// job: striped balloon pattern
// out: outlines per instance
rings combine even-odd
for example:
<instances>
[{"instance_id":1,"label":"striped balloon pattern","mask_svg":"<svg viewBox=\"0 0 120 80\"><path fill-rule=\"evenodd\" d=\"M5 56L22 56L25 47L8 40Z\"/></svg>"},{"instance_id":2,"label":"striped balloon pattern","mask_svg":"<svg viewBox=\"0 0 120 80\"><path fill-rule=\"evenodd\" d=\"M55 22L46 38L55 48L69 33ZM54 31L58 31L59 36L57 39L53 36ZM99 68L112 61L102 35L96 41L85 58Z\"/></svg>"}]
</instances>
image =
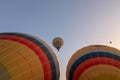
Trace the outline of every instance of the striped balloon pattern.
<instances>
[{"instance_id":1,"label":"striped balloon pattern","mask_svg":"<svg viewBox=\"0 0 120 80\"><path fill-rule=\"evenodd\" d=\"M74 54L73 55L70 59L67 66L66 77L67 80L120 80L120 51L118 49L104 45L91 45L86 47L85 47L79 50Z\"/></svg>"},{"instance_id":2,"label":"striped balloon pattern","mask_svg":"<svg viewBox=\"0 0 120 80\"><path fill-rule=\"evenodd\" d=\"M57 58L55 54L49 46L42 40L34 36L22 33L0 33L0 80L59 80L59 76L60 74L59 70L59 66Z\"/></svg>"}]
</instances>

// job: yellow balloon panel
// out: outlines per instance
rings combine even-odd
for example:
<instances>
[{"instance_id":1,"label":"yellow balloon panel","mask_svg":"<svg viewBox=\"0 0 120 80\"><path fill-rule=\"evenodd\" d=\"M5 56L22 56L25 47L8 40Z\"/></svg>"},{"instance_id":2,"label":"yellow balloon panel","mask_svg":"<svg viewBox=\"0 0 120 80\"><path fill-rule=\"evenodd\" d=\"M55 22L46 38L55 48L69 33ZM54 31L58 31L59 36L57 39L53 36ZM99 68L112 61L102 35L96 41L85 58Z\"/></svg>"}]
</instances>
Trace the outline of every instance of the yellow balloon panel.
<instances>
[{"instance_id":1,"label":"yellow balloon panel","mask_svg":"<svg viewBox=\"0 0 120 80\"><path fill-rule=\"evenodd\" d=\"M80 75L79 80L119 80L120 78L120 69L117 68L113 66L108 65L104 65L100 64L102 65L98 65L91 67L87 69Z\"/></svg>"},{"instance_id":2,"label":"yellow balloon panel","mask_svg":"<svg viewBox=\"0 0 120 80\"><path fill-rule=\"evenodd\" d=\"M1 65L2 65L6 68L8 73L9 73L11 80L44 80L44 74L41 62L40 61L33 51L31 49L24 45L17 42L12 41L8 40L0 40L0 61ZM2 74L1 76L0 74L0 77L3 75L7 75L6 72ZM0 78L0 79L1 80L3 79Z\"/></svg>"}]
</instances>

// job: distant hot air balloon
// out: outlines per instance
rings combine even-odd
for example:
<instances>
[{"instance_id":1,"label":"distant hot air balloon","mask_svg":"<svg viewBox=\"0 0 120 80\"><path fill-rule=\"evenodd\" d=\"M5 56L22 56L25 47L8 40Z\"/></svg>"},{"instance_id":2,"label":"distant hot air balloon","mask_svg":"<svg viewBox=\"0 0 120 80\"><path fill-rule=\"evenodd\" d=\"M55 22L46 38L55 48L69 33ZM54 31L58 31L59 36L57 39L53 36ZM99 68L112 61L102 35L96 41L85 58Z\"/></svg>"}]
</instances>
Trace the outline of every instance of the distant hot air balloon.
<instances>
[{"instance_id":1,"label":"distant hot air balloon","mask_svg":"<svg viewBox=\"0 0 120 80\"><path fill-rule=\"evenodd\" d=\"M53 43L52 41L54 47L59 51L61 47L62 47L64 42L62 38L58 37L57 37L53 39Z\"/></svg>"},{"instance_id":2,"label":"distant hot air balloon","mask_svg":"<svg viewBox=\"0 0 120 80\"><path fill-rule=\"evenodd\" d=\"M60 71L59 70L59 64L56 56L52 49L42 40L37 38L37 37L31 35L20 33L0 33L0 80L59 80Z\"/></svg>"},{"instance_id":3,"label":"distant hot air balloon","mask_svg":"<svg viewBox=\"0 0 120 80\"><path fill-rule=\"evenodd\" d=\"M73 55L69 61L68 65L67 66L66 76L66 80L120 80L120 50L119 50L115 48L103 45L90 45L92 46L88 46L83 48L79 50L74 54Z\"/></svg>"},{"instance_id":4,"label":"distant hot air balloon","mask_svg":"<svg viewBox=\"0 0 120 80\"><path fill-rule=\"evenodd\" d=\"M111 44L112 44L112 41L108 42Z\"/></svg>"}]
</instances>

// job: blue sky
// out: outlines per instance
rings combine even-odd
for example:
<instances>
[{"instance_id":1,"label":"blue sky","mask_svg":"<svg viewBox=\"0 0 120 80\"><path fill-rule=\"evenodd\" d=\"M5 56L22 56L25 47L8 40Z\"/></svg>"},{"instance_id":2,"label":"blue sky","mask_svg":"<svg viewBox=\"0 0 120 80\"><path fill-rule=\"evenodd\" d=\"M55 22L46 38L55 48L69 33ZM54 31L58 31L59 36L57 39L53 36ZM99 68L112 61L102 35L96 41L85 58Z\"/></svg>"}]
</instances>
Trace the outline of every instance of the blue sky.
<instances>
[{"instance_id":1,"label":"blue sky","mask_svg":"<svg viewBox=\"0 0 120 80\"><path fill-rule=\"evenodd\" d=\"M108 45L120 49L120 21L120 0L0 0L0 32L22 32L26 33L31 34L38 37L47 42L56 53L57 56L60 64L61 73L60 80L65 80L66 67L69 59L77 50L88 45L99 44ZM64 45L59 52L52 46L52 39L57 36L62 37L64 41ZM109 44L109 40L110 41L114 42L111 44Z\"/></svg>"}]
</instances>

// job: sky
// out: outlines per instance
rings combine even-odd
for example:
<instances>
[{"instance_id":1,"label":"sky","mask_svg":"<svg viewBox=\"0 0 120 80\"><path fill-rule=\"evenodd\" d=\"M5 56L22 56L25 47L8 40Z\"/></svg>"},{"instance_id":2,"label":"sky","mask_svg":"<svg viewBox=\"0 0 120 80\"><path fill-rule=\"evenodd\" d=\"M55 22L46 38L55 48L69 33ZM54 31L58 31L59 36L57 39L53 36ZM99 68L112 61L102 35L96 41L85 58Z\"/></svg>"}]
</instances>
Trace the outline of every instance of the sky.
<instances>
[{"instance_id":1,"label":"sky","mask_svg":"<svg viewBox=\"0 0 120 80\"><path fill-rule=\"evenodd\" d=\"M60 80L66 80L65 76L67 64L71 56L78 50L84 47L89 45L93 45L97 44L106 45L114 47L118 49L120 49L120 0L0 0L0 32L21 32L31 34L38 37L46 42L53 50L56 54L60 65L60 70L61 75L60 76ZM52 41L55 37L59 37L63 38L64 42L63 46L59 52L52 46ZM109 44L110 41L112 41L112 44Z\"/></svg>"}]
</instances>

